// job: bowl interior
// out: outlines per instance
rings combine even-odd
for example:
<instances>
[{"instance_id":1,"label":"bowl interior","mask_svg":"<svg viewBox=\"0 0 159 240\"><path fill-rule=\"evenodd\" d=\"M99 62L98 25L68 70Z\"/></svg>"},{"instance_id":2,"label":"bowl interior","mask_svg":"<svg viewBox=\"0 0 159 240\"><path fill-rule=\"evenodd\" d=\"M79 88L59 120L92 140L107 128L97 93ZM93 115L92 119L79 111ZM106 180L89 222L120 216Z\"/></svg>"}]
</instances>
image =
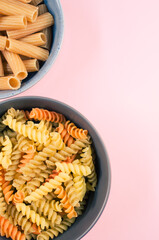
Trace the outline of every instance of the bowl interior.
<instances>
[{"instance_id":1,"label":"bowl interior","mask_svg":"<svg viewBox=\"0 0 159 240\"><path fill-rule=\"evenodd\" d=\"M68 239L75 240L80 239L91 229L98 219L103 211L107 201L110 189L110 169L108 157L104 146L98 134L95 129L87 119L74 109L69 106L57 101L46 98L38 97L26 97L22 98L17 98L6 101L0 104L0 117L8 108L13 107L17 109L26 109L30 110L32 107L36 107L45 108L49 110L56 111L65 115L67 119L71 120L78 126L88 130L93 142L94 147L96 155L96 168L98 177L98 181L96 191L90 193L86 208L82 216L78 217L73 225L67 231L60 235L55 239L60 240L64 240Z\"/></svg>"},{"instance_id":2,"label":"bowl interior","mask_svg":"<svg viewBox=\"0 0 159 240\"><path fill-rule=\"evenodd\" d=\"M0 99L7 98L18 94L23 92L28 89L34 85L39 81L40 81L42 77L46 74L55 60L57 56L61 46L63 35L64 25L63 14L60 2L59 0L44 0L44 2L47 6L49 11L54 17L54 26L52 27L53 31L52 32L52 46L50 51L50 55L47 61L45 62L40 62L40 67L41 67L39 71L34 73L29 73L27 78L24 80L22 82L21 88L15 91L12 90L0 91Z\"/></svg>"}]
</instances>

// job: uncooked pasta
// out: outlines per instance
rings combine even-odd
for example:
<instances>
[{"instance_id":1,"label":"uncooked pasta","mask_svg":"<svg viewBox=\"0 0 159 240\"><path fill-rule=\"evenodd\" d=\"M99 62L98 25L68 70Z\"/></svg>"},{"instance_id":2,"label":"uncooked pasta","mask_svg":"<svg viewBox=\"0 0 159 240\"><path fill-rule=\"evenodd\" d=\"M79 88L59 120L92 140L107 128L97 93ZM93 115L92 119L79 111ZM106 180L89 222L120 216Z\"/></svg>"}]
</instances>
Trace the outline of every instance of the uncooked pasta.
<instances>
[{"instance_id":1,"label":"uncooked pasta","mask_svg":"<svg viewBox=\"0 0 159 240\"><path fill-rule=\"evenodd\" d=\"M95 157L90 136L87 130L79 127L69 120L61 113L45 109L35 108L28 110L21 110L10 108L0 119L1 126L0 131L0 235L19 240L31 239L33 237L38 240L48 240L58 236L68 229L82 213L85 210L86 200L90 191L95 191L97 183L97 177L95 165Z\"/></svg>"}]
</instances>

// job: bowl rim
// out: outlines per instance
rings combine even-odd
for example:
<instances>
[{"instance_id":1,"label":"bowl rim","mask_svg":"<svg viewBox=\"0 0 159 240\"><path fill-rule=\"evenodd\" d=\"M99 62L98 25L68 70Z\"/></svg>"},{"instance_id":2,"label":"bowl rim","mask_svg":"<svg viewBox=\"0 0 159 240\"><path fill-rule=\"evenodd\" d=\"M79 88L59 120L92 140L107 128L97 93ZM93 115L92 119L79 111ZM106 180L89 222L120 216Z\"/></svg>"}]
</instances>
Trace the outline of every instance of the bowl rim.
<instances>
[{"instance_id":1,"label":"bowl rim","mask_svg":"<svg viewBox=\"0 0 159 240\"><path fill-rule=\"evenodd\" d=\"M55 0L59 8L60 22L61 23L59 27L59 36L58 45L56 49L56 51L54 51L54 54L52 58L50 58L50 64L46 65L44 70L40 72L42 73L41 74L37 79L35 73L35 78L27 83L23 88L21 87L17 90L10 90L5 94L4 92L2 96L0 91L0 99L6 99L20 94L24 92L32 87L38 83L48 72L51 68L53 63L54 63L56 59L59 54L63 40L64 34L64 16L61 3L60 0Z\"/></svg>"},{"instance_id":2,"label":"bowl rim","mask_svg":"<svg viewBox=\"0 0 159 240\"><path fill-rule=\"evenodd\" d=\"M77 110L71 106L65 103L58 100L46 97L40 96L23 96L21 97L17 97L5 100L0 102L0 106L3 104L10 103L14 101L15 100L21 100L21 101L29 99L34 99L38 100L51 101L64 106L65 107L71 109L71 111L75 112L75 114L78 114L84 121L90 125L90 126L98 136L101 145L106 156L106 160L108 168L108 186L106 194L102 205L99 212L95 218L95 219L85 231L78 237L74 240L79 240L85 236L93 227L97 222L101 216L104 210L109 198L111 187L111 181L112 177L110 160L109 159L105 144L101 136L91 122L82 114Z\"/></svg>"}]
</instances>

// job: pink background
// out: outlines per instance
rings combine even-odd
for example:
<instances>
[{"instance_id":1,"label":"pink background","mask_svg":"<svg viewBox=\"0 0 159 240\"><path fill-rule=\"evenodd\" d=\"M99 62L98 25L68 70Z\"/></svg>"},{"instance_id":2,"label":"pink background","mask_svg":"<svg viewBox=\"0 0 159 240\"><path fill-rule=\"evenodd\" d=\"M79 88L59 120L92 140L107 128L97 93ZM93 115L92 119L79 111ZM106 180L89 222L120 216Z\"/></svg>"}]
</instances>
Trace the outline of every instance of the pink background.
<instances>
[{"instance_id":1,"label":"pink background","mask_svg":"<svg viewBox=\"0 0 159 240\"><path fill-rule=\"evenodd\" d=\"M60 53L50 72L36 85L20 96L39 95L50 97L64 102L74 107L87 117L94 125L102 137L109 155L112 171L112 182L111 191L108 203L101 217L95 226L83 239L88 240L104 239L111 240L132 240L136 239L159 240L159 141L159 4L158 0L82 0L78 1L72 0L61 0L64 13L65 23L64 39Z\"/></svg>"}]
</instances>

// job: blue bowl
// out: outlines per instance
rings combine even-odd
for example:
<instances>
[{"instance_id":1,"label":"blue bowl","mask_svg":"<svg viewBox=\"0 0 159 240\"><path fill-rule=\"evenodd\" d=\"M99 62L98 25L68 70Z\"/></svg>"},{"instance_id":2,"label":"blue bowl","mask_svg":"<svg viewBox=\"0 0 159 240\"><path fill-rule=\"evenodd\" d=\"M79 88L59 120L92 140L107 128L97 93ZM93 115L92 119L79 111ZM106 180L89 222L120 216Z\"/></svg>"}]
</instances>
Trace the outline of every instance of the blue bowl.
<instances>
[{"instance_id":1,"label":"blue bowl","mask_svg":"<svg viewBox=\"0 0 159 240\"><path fill-rule=\"evenodd\" d=\"M21 93L25 91L34 85L43 78L44 75L48 72L56 58L59 52L61 45L63 37L64 26L64 22L62 8L59 0L44 0L44 2L47 6L49 11L54 17L55 22L53 28L53 40L49 58L48 59L45 63L41 65L41 67L39 71L34 73L29 73L27 78L24 80L22 82L21 88L15 91L15 90L0 91L0 99L11 97Z\"/></svg>"},{"instance_id":2,"label":"blue bowl","mask_svg":"<svg viewBox=\"0 0 159 240\"><path fill-rule=\"evenodd\" d=\"M54 239L61 240L67 240L65 239L77 240L81 239L94 225L97 221L101 215L104 209L108 199L110 189L111 177L110 165L109 162L105 147L101 139L96 130L88 120L82 115L77 111L71 107L61 102L54 100L42 97L20 97L5 101L0 103L0 116L6 112L8 108L13 107L17 109L31 110L31 108L36 107L44 108L52 111L56 111L61 113L65 115L67 119L69 119L75 123L78 126L88 130L93 142L94 147L96 155L96 166L98 181L96 191L90 193L86 207L83 215L79 216L75 222L67 231L60 235ZM5 239L0 237L0 239L4 240Z\"/></svg>"}]
</instances>

